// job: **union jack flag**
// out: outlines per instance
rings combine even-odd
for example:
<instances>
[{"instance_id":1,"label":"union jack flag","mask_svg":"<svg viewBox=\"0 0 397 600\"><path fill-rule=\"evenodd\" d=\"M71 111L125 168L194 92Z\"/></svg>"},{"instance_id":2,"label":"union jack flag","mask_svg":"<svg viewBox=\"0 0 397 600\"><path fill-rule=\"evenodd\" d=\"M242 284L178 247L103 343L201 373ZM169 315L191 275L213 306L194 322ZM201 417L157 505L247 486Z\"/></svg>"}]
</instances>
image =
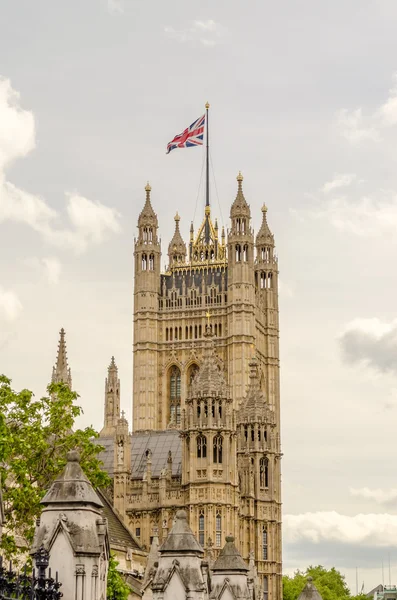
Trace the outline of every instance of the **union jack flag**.
<instances>
[{"instance_id":1,"label":"union jack flag","mask_svg":"<svg viewBox=\"0 0 397 600\"><path fill-rule=\"evenodd\" d=\"M167 148L167 154L171 152L174 148L186 148L201 145L203 145L204 130L205 122L205 114L199 118L186 129L181 133L175 136L173 140L168 143Z\"/></svg>"}]
</instances>

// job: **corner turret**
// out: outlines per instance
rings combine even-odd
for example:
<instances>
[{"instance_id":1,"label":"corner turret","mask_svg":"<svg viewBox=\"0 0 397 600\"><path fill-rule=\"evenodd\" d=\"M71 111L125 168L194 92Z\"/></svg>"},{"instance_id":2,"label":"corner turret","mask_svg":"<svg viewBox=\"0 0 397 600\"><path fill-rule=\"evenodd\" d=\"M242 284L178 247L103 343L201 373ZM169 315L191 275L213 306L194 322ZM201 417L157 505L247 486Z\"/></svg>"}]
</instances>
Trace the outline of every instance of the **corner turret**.
<instances>
[{"instance_id":1,"label":"corner turret","mask_svg":"<svg viewBox=\"0 0 397 600\"><path fill-rule=\"evenodd\" d=\"M174 235L170 243L168 248L169 264L174 266L179 265L185 264L186 260L186 245L181 235L179 227L180 218L177 212L174 218L175 222L175 230Z\"/></svg>"}]
</instances>

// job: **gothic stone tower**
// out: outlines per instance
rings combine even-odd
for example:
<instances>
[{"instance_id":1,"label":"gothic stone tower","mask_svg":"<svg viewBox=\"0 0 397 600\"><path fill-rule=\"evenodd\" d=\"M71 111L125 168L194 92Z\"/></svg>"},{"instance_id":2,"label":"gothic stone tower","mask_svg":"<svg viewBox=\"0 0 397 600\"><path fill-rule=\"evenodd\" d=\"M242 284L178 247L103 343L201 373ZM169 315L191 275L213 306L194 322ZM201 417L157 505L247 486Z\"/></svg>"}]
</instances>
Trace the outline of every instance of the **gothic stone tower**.
<instances>
[{"instance_id":1,"label":"gothic stone tower","mask_svg":"<svg viewBox=\"0 0 397 600\"><path fill-rule=\"evenodd\" d=\"M133 410L132 461L129 500L125 508L126 519L145 545L157 530L161 541L166 537L177 508L186 508L190 524L198 539L205 542L208 554L216 557L227 534L234 534L239 541L239 548L246 561L253 553L265 600L281 600L281 522L278 280L278 266L274 248L274 238L267 224L267 208L263 207L262 223L256 238L251 223L251 211L243 192L243 177L239 173L237 194L230 211L231 225L226 237L224 230L220 234L217 221L212 220L210 206L206 206L203 222L196 235L191 225L189 245L185 244L179 229L180 217L176 214L174 235L168 247L168 266L163 274L160 270L161 247L158 235L158 220L151 203L151 187L146 185L146 201L138 221L138 236L135 241Z\"/></svg>"}]
</instances>

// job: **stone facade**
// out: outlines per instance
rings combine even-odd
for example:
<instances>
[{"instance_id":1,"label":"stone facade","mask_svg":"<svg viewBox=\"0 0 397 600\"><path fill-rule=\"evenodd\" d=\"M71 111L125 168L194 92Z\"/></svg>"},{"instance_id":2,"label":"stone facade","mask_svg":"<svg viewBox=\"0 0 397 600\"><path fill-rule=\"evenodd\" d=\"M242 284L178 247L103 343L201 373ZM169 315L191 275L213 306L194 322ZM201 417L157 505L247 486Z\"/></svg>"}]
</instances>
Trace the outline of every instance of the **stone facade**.
<instances>
[{"instance_id":1,"label":"stone facade","mask_svg":"<svg viewBox=\"0 0 397 600\"><path fill-rule=\"evenodd\" d=\"M108 472L114 477L114 505L143 547L148 549L154 536L158 535L161 544L166 539L178 509L184 508L188 514L189 524L208 557L217 558L226 536L236 536L239 550L246 561L253 560L259 577L262 599L281 600L281 516L278 270L274 239L267 222L267 207L262 208L262 222L255 238L251 224L251 212L243 193L243 178L239 173L236 197L230 211L231 225L226 235L212 219L210 206L206 206L203 222L196 235L191 226L189 244L185 243L180 232L180 217L175 216L175 233L168 247L168 267L163 274L160 269L161 250L157 216L153 208L149 183L145 188L146 200L138 221L138 236L135 240L133 382L133 434L128 433L128 424L119 412L119 383L114 361L109 369L105 392L105 420L100 442L107 449L102 457Z\"/></svg>"},{"instance_id":2,"label":"stone facade","mask_svg":"<svg viewBox=\"0 0 397 600\"><path fill-rule=\"evenodd\" d=\"M152 205L150 184L145 187L146 199L138 220L138 234L134 247L133 384L133 433L120 409L120 383L116 363L112 357L105 384L104 421L99 442L105 449L101 456L106 469L113 479L113 506L142 548L147 551L155 537L161 545L167 538L178 510L186 509L189 524L210 563L216 560L227 536L234 536L241 556L258 575L256 595L264 600L281 600L282 594L279 349L278 266L273 235L268 226L266 205L262 209L262 222L255 237L251 224L251 212L243 191L243 177L237 176L237 194L230 211L230 229L225 233L212 218L210 206L206 206L203 221L196 235L192 225L188 244L181 237L179 215L175 216L175 233L168 247L168 266L163 274L160 269L161 249L157 216ZM56 371L70 378L70 371L65 371L60 349Z\"/></svg>"},{"instance_id":3,"label":"stone facade","mask_svg":"<svg viewBox=\"0 0 397 600\"><path fill-rule=\"evenodd\" d=\"M103 515L103 503L80 468L78 452L69 451L67 464L63 472L55 481L41 502L43 508L41 516L37 523L31 554L32 555L42 547L50 552L50 567L54 573L57 571L62 582L62 593L64 598L78 600L89 598L93 600L102 600L106 598L107 571L110 551L107 522Z\"/></svg>"}]
</instances>

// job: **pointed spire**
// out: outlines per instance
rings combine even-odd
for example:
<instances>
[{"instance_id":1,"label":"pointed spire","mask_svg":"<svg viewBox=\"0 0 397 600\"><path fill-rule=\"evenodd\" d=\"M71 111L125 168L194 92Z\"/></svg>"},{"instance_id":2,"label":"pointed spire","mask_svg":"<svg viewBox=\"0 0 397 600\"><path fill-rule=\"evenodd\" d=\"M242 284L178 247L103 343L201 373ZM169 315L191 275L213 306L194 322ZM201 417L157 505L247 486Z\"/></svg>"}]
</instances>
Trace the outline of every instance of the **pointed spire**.
<instances>
[{"instance_id":1,"label":"pointed spire","mask_svg":"<svg viewBox=\"0 0 397 600\"><path fill-rule=\"evenodd\" d=\"M171 553L180 554L185 552L197 554L202 557L204 554L204 550L198 542L188 524L187 519L187 514L185 510L178 510L175 517L175 522L166 540L159 549L160 555L167 553Z\"/></svg>"},{"instance_id":2,"label":"pointed spire","mask_svg":"<svg viewBox=\"0 0 397 600\"><path fill-rule=\"evenodd\" d=\"M169 258L171 263L175 262L184 263L186 258L186 245L181 235L179 227L180 217L177 212L174 218L175 222L175 231L168 248L168 252Z\"/></svg>"},{"instance_id":3,"label":"pointed spire","mask_svg":"<svg viewBox=\"0 0 397 600\"><path fill-rule=\"evenodd\" d=\"M158 221L157 216L153 209L151 202L151 187L148 181L146 187L145 185L146 198L144 206L139 216L138 221L138 227L141 227L145 225L149 225L153 226L157 228L158 226Z\"/></svg>"},{"instance_id":4,"label":"pointed spire","mask_svg":"<svg viewBox=\"0 0 397 600\"><path fill-rule=\"evenodd\" d=\"M239 413L239 421L247 421L255 422L262 421L266 416L270 419L272 414L269 407L265 396L260 386L258 362L255 356L249 361L249 382L246 396L242 402Z\"/></svg>"},{"instance_id":5,"label":"pointed spire","mask_svg":"<svg viewBox=\"0 0 397 600\"><path fill-rule=\"evenodd\" d=\"M68 366L65 336L65 331L63 327L60 331L60 336L59 340L56 364L53 368L51 383L58 383L62 382L68 385L71 390L72 386L71 371Z\"/></svg>"},{"instance_id":6,"label":"pointed spire","mask_svg":"<svg viewBox=\"0 0 397 600\"><path fill-rule=\"evenodd\" d=\"M225 572L236 571L246 573L250 570L235 545L235 538L232 536L226 536L226 542L212 568L213 573L221 571Z\"/></svg>"},{"instance_id":7,"label":"pointed spire","mask_svg":"<svg viewBox=\"0 0 397 600\"><path fill-rule=\"evenodd\" d=\"M298 600L322 600L322 597L313 583L312 577L308 577L307 582L303 590L300 595L299 594Z\"/></svg>"},{"instance_id":8,"label":"pointed spire","mask_svg":"<svg viewBox=\"0 0 397 600\"><path fill-rule=\"evenodd\" d=\"M217 357L215 351L215 339L210 322L211 315L207 313L208 322L204 335L205 341L203 361L199 371L198 371L191 384L189 395L190 398L208 397L214 394L223 398L227 397L227 386L224 374L219 368L217 362Z\"/></svg>"},{"instance_id":9,"label":"pointed spire","mask_svg":"<svg viewBox=\"0 0 397 600\"><path fill-rule=\"evenodd\" d=\"M243 177L240 170L237 177L238 187L237 194L235 199L231 207L230 217L232 218L238 217L242 217L251 218L250 208L245 199L242 187Z\"/></svg>"},{"instance_id":10,"label":"pointed spire","mask_svg":"<svg viewBox=\"0 0 397 600\"><path fill-rule=\"evenodd\" d=\"M256 244L258 245L262 244L266 244L270 246L274 246L274 236L270 230L267 221L267 207L264 203L261 210L263 215L261 226L256 237Z\"/></svg>"}]
</instances>

